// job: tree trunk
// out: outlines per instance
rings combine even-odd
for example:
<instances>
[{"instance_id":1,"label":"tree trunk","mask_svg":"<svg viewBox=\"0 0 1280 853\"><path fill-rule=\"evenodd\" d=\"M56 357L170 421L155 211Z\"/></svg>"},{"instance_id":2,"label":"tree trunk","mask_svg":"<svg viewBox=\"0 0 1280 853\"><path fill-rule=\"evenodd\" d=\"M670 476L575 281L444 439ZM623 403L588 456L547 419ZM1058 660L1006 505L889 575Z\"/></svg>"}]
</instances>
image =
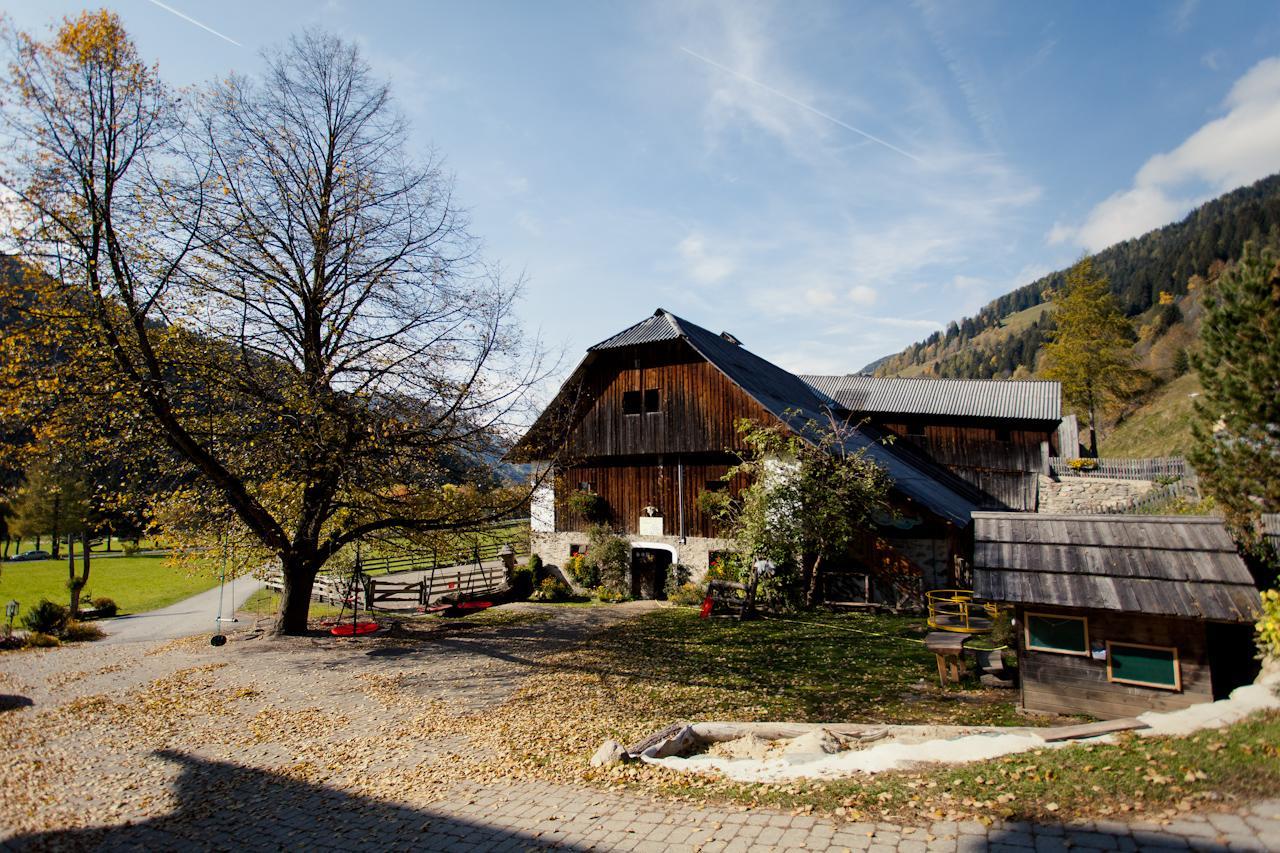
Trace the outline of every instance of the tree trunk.
<instances>
[{"instance_id":1,"label":"tree trunk","mask_svg":"<svg viewBox=\"0 0 1280 853\"><path fill-rule=\"evenodd\" d=\"M1091 389L1089 396L1089 433L1090 455L1094 459L1098 458L1096 418L1096 405L1094 395Z\"/></svg>"},{"instance_id":2,"label":"tree trunk","mask_svg":"<svg viewBox=\"0 0 1280 853\"><path fill-rule=\"evenodd\" d=\"M74 538L68 535L67 548L68 587L70 599L69 605L72 618L78 615L79 596L80 588L76 583Z\"/></svg>"},{"instance_id":3,"label":"tree trunk","mask_svg":"<svg viewBox=\"0 0 1280 853\"><path fill-rule=\"evenodd\" d=\"M272 633L276 635L293 636L306 634L312 590L319 566L299 559L287 559L282 562L283 584L280 607Z\"/></svg>"},{"instance_id":4,"label":"tree trunk","mask_svg":"<svg viewBox=\"0 0 1280 853\"><path fill-rule=\"evenodd\" d=\"M816 606L817 602L820 572L822 560L822 556L820 554L812 560L807 573L805 591L805 604L807 608L812 608ZM810 562L807 558L806 563Z\"/></svg>"},{"instance_id":5,"label":"tree trunk","mask_svg":"<svg viewBox=\"0 0 1280 853\"><path fill-rule=\"evenodd\" d=\"M91 564L90 543L89 545L90 535L87 529L82 534L82 573L75 594L78 607L79 598L81 591L87 587L88 582L90 575Z\"/></svg>"},{"instance_id":6,"label":"tree trunk","mask_svg":"<svg viewBox=\"0 0 1280 853\"><path fill-rule=\"evenodd\" d=\"M52 526L52 550L51 555L53 559L58 559L60 555L60 524L61 504L60 495L55 494L53 503Z\"/></svg>"}]
</instances>

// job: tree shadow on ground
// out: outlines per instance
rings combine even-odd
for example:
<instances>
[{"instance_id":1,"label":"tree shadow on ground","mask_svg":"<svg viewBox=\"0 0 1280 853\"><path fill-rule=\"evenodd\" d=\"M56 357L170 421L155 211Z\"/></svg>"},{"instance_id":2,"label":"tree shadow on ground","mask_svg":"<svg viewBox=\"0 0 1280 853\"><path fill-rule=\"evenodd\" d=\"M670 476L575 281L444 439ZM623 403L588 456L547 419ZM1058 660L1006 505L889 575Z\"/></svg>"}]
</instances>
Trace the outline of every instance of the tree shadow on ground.
<instances>
[{"instance_id":1,"label":"tree shadow on ground","mask_svg":"<svg viewBox=\"0 0 1280 853\"><path fill-rule=\"evenodd\" d=\"M154 754L181 767L176 783L177 808L166 816L115 826L45 832L14 837L0 845L6 850L115 850L240 849L244 850L393 849L442 850L446 849L515 850L553 846L565 850L583 849L558 839L544 838L349 793L260 770L168 750Z\"/></svg>"}]
</instances>

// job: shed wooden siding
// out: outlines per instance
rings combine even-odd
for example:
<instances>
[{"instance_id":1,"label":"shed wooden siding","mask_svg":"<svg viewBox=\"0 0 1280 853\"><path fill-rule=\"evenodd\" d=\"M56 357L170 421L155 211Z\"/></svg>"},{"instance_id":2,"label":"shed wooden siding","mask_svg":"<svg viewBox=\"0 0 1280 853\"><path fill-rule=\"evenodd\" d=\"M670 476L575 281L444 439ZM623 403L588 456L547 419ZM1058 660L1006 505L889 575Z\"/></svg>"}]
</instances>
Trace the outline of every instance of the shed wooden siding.
<instances>
[{"instance_id":1,"label":"shed wooden siding","mask_svg":"<svg viewBox=\"0 0 1280 853\"><path fill-rule=\"evenodd\" d=\"M776 419L713 366L679 340L647 346L639 360L633 352L605 353L585 378L583 392L590 405L574 427L567 446L571 457L584 460L604 456L717 452L742 446L735 426L742 417L762 423L773 423ZM659 412L624 415L623 394L629 391L644 391L657 388L660 396Z\"/></svg>"},{"instance_id":2,"label":"shed wooden siding","mask_svg":"<svg viewBox=\"0 0 1280 853\"><path fill-rule=\"evenodd\" d=\"M1022 703L1025 710L1064 714L1086 714L1105 719L1133 716L1152 710L1174 710L1214 700L1204 623L1196 620L1155 617L1115 612L1031 606L1017 609L1016 616L1020 630L1025 630L1025 612L1087 617L1090 644L1113 642L1177 647L1181 680L1181 691L1108 682L1106 661L1083 656L1026 650L1024 638L1020 637L1019 665Z\"/></svg>"},{"instance_id":3,"label":"shed wooden siding","mask_svg":"<svg viewBox=\"0 0 1280 853\"><path fill-rule=\"evenodd\" d=\"M934 461L945 466L989 497L982 508L1035 512L1038 506L1038 476L1043 467L1042 442L1049 442L1052 450L1055 432L1047 428L1014 428L1002 429L999 422L991 426L981 426L931 422L922 425L916 420L914 427L902 422L885 423L881 425L920 449ZM1002 432L1007 432L1007 441L1000 437Z\"/></svg>"},{"instance_id":4,"label":"shed wooden siding","mask_svg":"<svg viewBox=\"0 0 1280 853\"><path fill-rule=\"evenodd\" d=\"M670 457L661 465L644 462L603 460L567 468L557 478L556 501L556 530L562 532L583 531L591 524L568 508L568 497L583 482L590 483L594 491L607 502L610 512L609 524L620 532L634 535L639 533L639 520L645 506L656 506L664 520L664 536L680 536L678 495L679 461ZM722 535L716 523L698 509L697 498L709 482L720 480L734 462L729 456L718 459L699 457L683 463L685 530L687 536L710 537ZM738 477L729 487L735 493L746 486L745 477Z\"/></svg>"}]
</instances>

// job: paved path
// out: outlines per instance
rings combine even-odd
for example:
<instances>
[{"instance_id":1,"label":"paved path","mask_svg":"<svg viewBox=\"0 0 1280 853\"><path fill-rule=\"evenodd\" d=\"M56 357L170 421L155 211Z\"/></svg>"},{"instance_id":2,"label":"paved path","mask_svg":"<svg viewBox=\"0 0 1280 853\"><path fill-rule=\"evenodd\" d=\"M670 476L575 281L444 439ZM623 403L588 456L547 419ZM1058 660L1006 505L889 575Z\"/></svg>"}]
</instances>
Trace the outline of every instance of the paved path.
<instances>
[{"instance_id":1,"label":"paved path","mask_svg":"<svg viewBox=\"0 0 1280 853\"><path fill-rule=\"evenodd\" d=\"M107 644L167 640L204 633L213 633L219 605L219 595L223 595L223 612L229 616L264 584L252 578L239 578L222 592L218 586L164 608L104 621L99 623L108 636L101 643Z\"/></svg>"}]
</instances>

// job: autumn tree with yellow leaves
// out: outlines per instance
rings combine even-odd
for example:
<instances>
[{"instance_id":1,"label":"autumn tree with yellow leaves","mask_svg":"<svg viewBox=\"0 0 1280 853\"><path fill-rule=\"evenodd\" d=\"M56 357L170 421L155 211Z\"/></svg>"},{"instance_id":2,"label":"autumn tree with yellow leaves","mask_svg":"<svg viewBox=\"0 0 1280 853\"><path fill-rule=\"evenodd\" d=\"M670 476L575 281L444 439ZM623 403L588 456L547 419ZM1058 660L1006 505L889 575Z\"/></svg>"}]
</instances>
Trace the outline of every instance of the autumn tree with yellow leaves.
<instances>
[{"instance_id":1,"label":"autumn tree with yellow leaves","mask_svg":"<svg viewBox=\"0 0 1280 853\"><path fill-rule=\"evenodd\" d=\"M406 539L474 529L521 507L528 489L503 486L492 468L504 436L527 415L528 391L541 377L540 349L523 335L511 312L519 288L482 261L439 161L409 155L405 121L354 45L311 31L270 54L257 77L233 76L178 99L142 59L115 14L100 10L65 21L46 39L9 32L10 67L3 84L3 183L17 199L11 233L32 270L26 295L10 300L36 318L20 348L75 346L79 370L108 395L110 413L135 413L138 438L149 438L182 474L161 507L169 536L234 538L279 561L286 585L275 629L282 634L305 631L311 590L318 571L350 544L372 537Z\"/></svg>"}]
</instances>

